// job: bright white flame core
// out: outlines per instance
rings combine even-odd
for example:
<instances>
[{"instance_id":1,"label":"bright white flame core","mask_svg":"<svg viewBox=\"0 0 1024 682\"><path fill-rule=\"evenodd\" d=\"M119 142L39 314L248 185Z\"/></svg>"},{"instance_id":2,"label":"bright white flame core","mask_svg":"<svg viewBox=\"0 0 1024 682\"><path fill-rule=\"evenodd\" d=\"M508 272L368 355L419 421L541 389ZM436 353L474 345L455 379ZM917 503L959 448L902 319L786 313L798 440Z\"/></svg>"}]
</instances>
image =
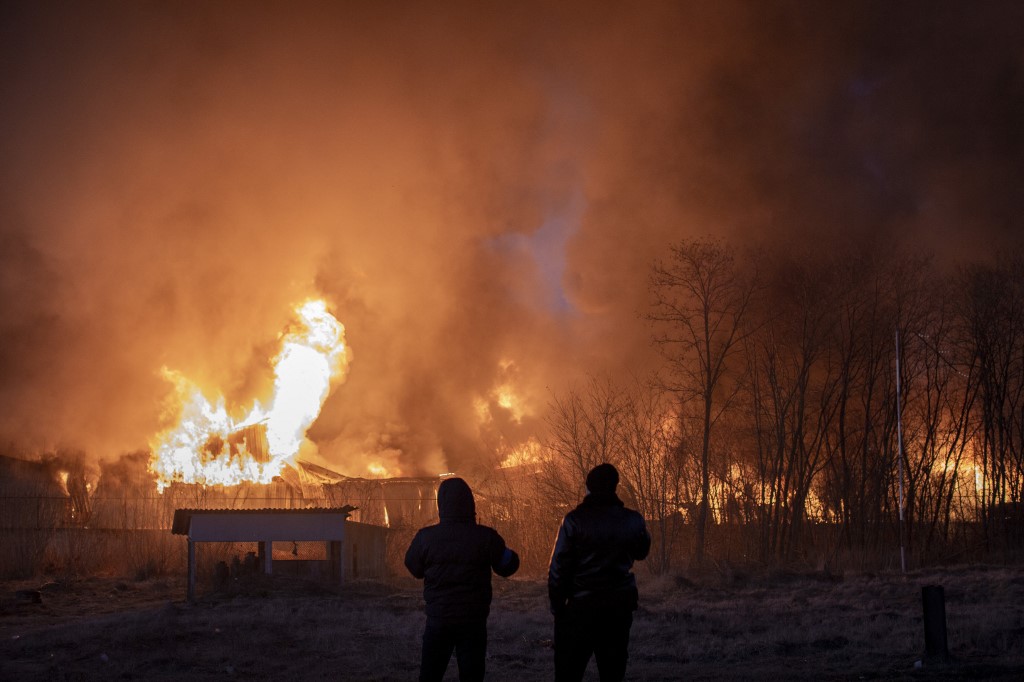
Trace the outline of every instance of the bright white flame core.
<instances>
[{"instance_id":1,"label":"bright white flame core","mask_svg":"<svg viewBox=\"0 0 1024 682\"><path fill-rule=\"evenodd\" d=\"M312 300L296 308L299 325L283 336L281 349L275 358L275 385L271 406L266 411L257 401L245 419L235 421L229 416L222 397L212 405L199 388L179 373L164 368L164 377L175 384L180 414L178 425L157 436L149 468L156 476L159 491L174 481L207 485L231 485L243 482L269 483L298 452L308 429L316 419L333 383L344 378L348 362L343 325L329 313L324 301ZM267 451L262 459L249 450L260 450L263 446L245 441L230 443L233 434L258 423L266 426Z\"/></svg>"},{"instance_id":2,"label":"bright white flame core","mask_svg":"<svg viewBox=\"0 0 1024 682\"><path fill-rule=\"evenodd\" d=\"M296 311L306 326L303 332L287 334L275 362L275 391L272 405L266 416L267 436L271 455L276 458L289 458L296 454L308 428L319 415L323 403L329 393L332 379L340 375L345 357L344 328L327 310L324 301L309 301Z\"/></svg>"}]
</instances>

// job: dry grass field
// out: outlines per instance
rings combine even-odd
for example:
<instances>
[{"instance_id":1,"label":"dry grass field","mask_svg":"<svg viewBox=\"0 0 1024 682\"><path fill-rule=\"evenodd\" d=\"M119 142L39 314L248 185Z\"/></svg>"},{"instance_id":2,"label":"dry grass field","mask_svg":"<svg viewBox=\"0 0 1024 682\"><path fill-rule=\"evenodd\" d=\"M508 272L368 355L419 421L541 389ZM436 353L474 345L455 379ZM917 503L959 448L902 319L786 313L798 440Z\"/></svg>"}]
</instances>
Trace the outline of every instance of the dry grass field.
<instances>
[{"instance_id":1,"label":"dry grass field","mask_svg":"<svg viewBox=\"0 0 1024 682\"><path fill-rule=\"evenodd\" d=\"M716 572L702 577L641 579L642 605L635 618L628 680L885 680L1024 679L1024 569L972 567L898 574L849 574L840 577L821 574ZM416 678L422 617L419 584L409 579L387 583L352 583L339 593L295 579L258 577L219 593L208 592L193 604L184 602L184 579L175 577L134 582L102 577L61 582L26 581L0 584L0 680L411 680ZM537 581L495 579L496 595L490 623L488 680L551 680L551 621L545 605L545 586ZM924 651L921 587L930 583L944 586L951 662L916 665ZM457 679L453 660L446 679ZM587 680L598 679L591 663Z\"/></svg>"}]
</instances>

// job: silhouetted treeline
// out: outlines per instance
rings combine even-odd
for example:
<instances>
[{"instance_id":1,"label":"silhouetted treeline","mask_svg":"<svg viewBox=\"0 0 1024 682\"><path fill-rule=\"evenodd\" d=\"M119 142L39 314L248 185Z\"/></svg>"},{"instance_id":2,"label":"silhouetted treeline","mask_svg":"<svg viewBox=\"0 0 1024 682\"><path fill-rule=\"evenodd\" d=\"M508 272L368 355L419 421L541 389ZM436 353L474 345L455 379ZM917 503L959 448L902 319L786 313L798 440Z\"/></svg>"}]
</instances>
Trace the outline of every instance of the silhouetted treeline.
<instances>
[{"instance_id":1,"label":"silhouetted treeline","mask_svg":"<svg viewBox=\"0 0 1024 682\"><path fill-rule=\"evenodd\" d=\"M735 248L717 240L680 242L652 271L650 324L666 363L656 377L622 385L599 378L554 399L544 484L547 499L562 507L572 503L573 482L597 461L613 461L624 471L624 495L646 515L658 540L653 564L667 570L683 559L700 562L706 553L766 563L808 561L831 566L853 562L898 565L901 533L908 560L921 563L989 558L1024 547L1024 458L1024 257L1006 252L983 264L945 266L911 253L873 248L827 253Z\"/></svg>"}]
</instances>

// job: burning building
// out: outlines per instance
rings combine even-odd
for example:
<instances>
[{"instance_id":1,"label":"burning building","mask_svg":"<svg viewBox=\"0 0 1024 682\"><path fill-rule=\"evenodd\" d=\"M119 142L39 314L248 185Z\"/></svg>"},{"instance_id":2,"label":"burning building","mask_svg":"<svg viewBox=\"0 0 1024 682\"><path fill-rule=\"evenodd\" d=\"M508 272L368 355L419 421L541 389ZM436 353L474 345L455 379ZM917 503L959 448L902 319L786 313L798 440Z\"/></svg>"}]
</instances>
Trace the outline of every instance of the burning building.
<instances>
[{"instance_id":1,"label":"burning building","mask_svg":"<svg viewBox=\"0 0 1024 682\"><path fill-rule=\"evenodd\" d=\"M99 465L99 474L89 481L72 465L37 466L24 461L9 465L8 484L35 491L39 503L33 513L4 514L7 519L36 517L37 521L17 524L50 529L72 544L94 541L99 535L118 536L126 546L136 543L165 545L165 538L156 540L152 535L169 531L176 512L214 510L235 513L346 509L350 537L361 538L363 575L383 573L385 530L409 530L437 521L436 492L442 476L380 476L371 478L347 476L310 461L302 455L317 449L306 437L332 387L345 379L350 358L342 324L329 312L325 301L313 299L296 306L294 319L281 335L278 350L272 359L273 392L264 404L255 399L248 410L231 409L220 394L209 394L179 372L165 367L161 374L174 386L166 411L168 426L154 437L149 448ZM356 576L361 572L353 565L345 573ZM346 553L355 555L355 544Z\"/></svg>"}]
</instances>

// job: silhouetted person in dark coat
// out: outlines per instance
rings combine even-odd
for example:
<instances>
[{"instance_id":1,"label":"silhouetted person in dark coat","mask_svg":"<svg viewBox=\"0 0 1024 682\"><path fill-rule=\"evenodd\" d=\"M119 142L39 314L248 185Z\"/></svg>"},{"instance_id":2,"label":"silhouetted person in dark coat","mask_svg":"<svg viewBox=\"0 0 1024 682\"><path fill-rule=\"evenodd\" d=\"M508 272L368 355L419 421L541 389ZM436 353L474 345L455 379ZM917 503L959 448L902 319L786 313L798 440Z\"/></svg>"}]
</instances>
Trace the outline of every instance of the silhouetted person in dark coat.
<instances>
[{"instance_id":1,"label":"silhouetted person in dark coat","mask_svg":"<svg viewBox=\"0 0 1024 682\"><path fill-rule=\"evenodd\" d=\"M558 532L550 563L548 584L551 608L555 622L554 642L556 682L576 682L582 679L591 656L595 658L601 682L616 682L624 679L633 613L639 604L635 578L631 571L634 561L644 559L649 552L651 540L643 518L638 512L626 508L615 492L619 477L614 465L604 463L591 470L586 479L587 493L581 504L565 516Z\"/></svg>"},{"instance_id":2,"label":"silhouetted person in dark coat","mask_svg":"<svg viewBox=\"0 0 1024 682\"><path fill-rule=\"evenodd\" d=\"M491 571L508 578L519 569L519 557L494 529L476 523L475 502L469 486L461 478L450 478L442 482L438 489L437 499L440 523L419 530L406 553L405 564L412 575L423 580L427 620L423 638L420 680L426 682L442 680L454 650L461 682L475 682L484 678L487 637L486 625L492 596Z\"/></svg>"}]
</instances>

